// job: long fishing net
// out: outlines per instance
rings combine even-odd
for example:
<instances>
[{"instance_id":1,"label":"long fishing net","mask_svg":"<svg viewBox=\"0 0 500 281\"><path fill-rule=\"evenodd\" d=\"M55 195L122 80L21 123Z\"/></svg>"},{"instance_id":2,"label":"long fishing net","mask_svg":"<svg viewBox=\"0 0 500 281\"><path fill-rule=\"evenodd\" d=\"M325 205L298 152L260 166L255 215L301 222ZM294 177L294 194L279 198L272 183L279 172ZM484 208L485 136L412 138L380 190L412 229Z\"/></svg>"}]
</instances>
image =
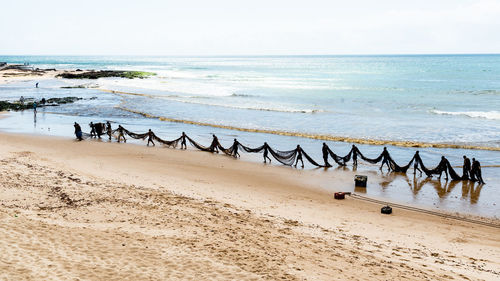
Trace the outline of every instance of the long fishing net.
<instances>
[{"instance_id":1,"label":"long fishing net","mask_svg":"<svg viewBox=\"0 0 500 281\"><path fill-rule=\"evenodd\" d=\"M438 165L432 169L425 166L418 152L415 155L407 164L402 166L396 163L396 162L385 148L381 154L374 158L370 158L366 156L354 145L346 156L340 156L335 153L324 143L323 153L325 164L319 164L299 146L292 150L280 150L274 149L266 143L260 146L253 148L242 144L235 139L232 145L228 147L224 147L219 141L217 137L213 134L213 140L209 146L205 146L197 142L190 137L184 134L173 140L165 140L157 136L153 132L139 133L135 133L120 126L115 130L108 129L104 123L95 123L93 128L95 133L100 135L107 134L117 139L122 135L126 135L134 139L145 139L151 135L152 139L168 147L176 148L178 144L183 142L187 139L192 146L199 150L209 152L221 152L228 156L239 157L239 151L243 151L247 153L263 153L264 159L270 154L275 160L284 165L291 166L304 158L312 165L318 167L332 167L328 162L328 156L332 158L337 165L344 166L351 160L356 163L358 156L364 161L372 164L376 164L382 162L382 165L386 163L391 171L396 172L406 173L413 163L416 169L419 165L423 172L429 177L436 175L441 175L444 171L450 176L452 180L461 180L468 179L467 175L461 177L453 168L448 160L443 157ZM90 138L92 134L82 133L83 138Z\"/></svg>"}]
</instances>

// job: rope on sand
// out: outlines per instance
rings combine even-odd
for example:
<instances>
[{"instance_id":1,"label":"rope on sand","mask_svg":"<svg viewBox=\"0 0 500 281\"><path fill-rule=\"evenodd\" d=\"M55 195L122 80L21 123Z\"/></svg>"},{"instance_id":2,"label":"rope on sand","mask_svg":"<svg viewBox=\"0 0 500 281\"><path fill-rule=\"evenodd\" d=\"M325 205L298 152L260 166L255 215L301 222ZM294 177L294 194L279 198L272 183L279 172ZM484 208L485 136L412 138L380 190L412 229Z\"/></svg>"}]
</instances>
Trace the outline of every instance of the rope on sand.
<instances>
[{"instance_id":1,"label":"rope on sand","mask_svg":"<svg viewBox=\"0 0 500 281\"><path fill-rule=\"evenodd\" d=\"M461 221L480 225L487 226L500 229L500 224L491 222L483 221L475 219L462 217L457 215L448 214L436 211L429 210L410 206L393 203L388 202L364 196L352 192L351 197L355 199L374 203L384 205L389 205L392 207L396 207L401 209L428 214L445 218L458 220Z\"/></svg>"}]
</instances>

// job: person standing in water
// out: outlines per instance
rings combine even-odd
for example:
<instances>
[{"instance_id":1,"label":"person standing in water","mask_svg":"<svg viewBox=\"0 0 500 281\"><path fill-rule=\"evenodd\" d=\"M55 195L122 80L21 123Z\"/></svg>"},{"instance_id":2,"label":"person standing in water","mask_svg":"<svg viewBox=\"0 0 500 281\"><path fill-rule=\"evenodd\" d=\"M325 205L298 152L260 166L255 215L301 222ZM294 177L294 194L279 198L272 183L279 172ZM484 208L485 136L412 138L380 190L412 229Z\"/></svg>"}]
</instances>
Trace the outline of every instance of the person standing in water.
<instances>
[{"instance_id":1,"label":"person standing in water","mask_svg":"<svg viewBox=\"0 0 500 281\"><path fill-rule=\"evenodd\" d=\"M147 146L149 146L150 141L154 147L155 145L155 143L153 141L154 133L150 130L152 129L149 129L148 134L148 141Z\"/></svg>"},{"instance_id":2,"label":"person standing in water","mask_svg":"<svg viewBox=\"0 0 500 281\"><path fill-rule=\"evenodd\" d=\"M82 131L80 126L76 121L74 124L75 131L75 135L78 140L81 141L83 140L82 135Z\"/></svg>"},{"instance_id":3,"label":"person standing in water","mask_svg":"<svg viewBox=\"0 0 500 281\"><path fill-rule=\"evenodd\" d=\"M125 144L126 143L126 139L124 135L124 129L120 124L118 127L119 136L118 137L118 141L119 143L122 137Z\"/></svg>"},{"instance_id":4,"label":"person standing in water","mask_svg":"<svg viewBox=\"0 0 500 281\"><path fill-rule=\"evenodd\" d=\"M93 122L90 122L89 125L91 129L90 134L91 137L96 137L97 135L95 128L95 126Z\"/></svg>"},{"instance_id":5,"label":"person standing in water","mask_svg":"<svg viewBox=\"0 0 500 281\"><path fill-rule=\"evenodd\" d=\"M323 143L322 150L323 158L324 162L324 166L327 167L333 167L329 164L328 160L328 156L329 154L328 149L329 149L326 143Z\"/></svg>"},{"instance_id":6,"label":"person standing in water","mask_svg":"<svg viewBox=\"0 0 500 281\"><path fill-rule=\"evenodd\" d=\"M352 145L352 152L353 166L357 166L358 162L357 161L358 152L357 154L357 147L354 145Z\"/></svg>"},{"instance_id":7,"label":"person standing in water","mask_svg":"<svg viewBox=\"0 0 500 281\"><path fill-rule=\"evenodd\" d=\"M186 136L185 132L182 132L181 141L181 149L187 149L186 140Z\"/></svg>"},{"instance_id":8,"label":"person standing in water","mask_svg":"<svg viewBox=\"0 0 500 281\"><path fill-rule=\"evenodd\" d=\"M269 163L271 163L271 159L268 155L269 151L269 146L266 141L264 144L264 151L263 153L264 163L268 163L266 161L267 158L269 161Z\"/></svg>"},{"instance_id":9,"label":"person standing in water","mask_svg":"<svg viewBox=\"0 0 500 281\"><path fill-rule=\"evenodd\" d=\"M296 167L300 159L302 165L301 166L303 169L304 167L304 163L302 157L302 150L300 146L301 145L297 145L296 152L297 150L297 156L296 161L294 167Z\"/></svg>"},{"instance_id":10,"label":"person standing in water","mask_svg":"<svg viewBox=\"0 0 500 281\"><path fill-rule=\"evenodd\" d=\"M235 158L240 157L240 155L238 151L239 145L239 143L235 137L232 148L233 157Z\"/></svg>"},{"instance_id":11,"label":"person standing in water","mask_svg":"<svg viewBox=\"0 0 500 281\"><path fill-rule=\"evenodd\" d=\"M35 86L36 86L37 89L39 84L38 82L37 82Z\"/></svg>"},{"instance_id":12,"label":"person standing in water","mask_svg":"<svg viewBox=\"0 0 500 281\"><path fill-rule=\"evenodd\" d=\"M383 158L382 163L380 167L380 169L381 171L385 163L387 166L389 171L391 170L389 162L389 157L390 157L386 147L384 147L383 150L382 154Z\"/></svg>"},{"instance_id":13,"label":"person standing in water","mask_svg":"<svg viewBox=\"0 0 500 281\"><path fill-rule=\"evenodd\" d=\"M106 124L106 129L109 139L110 141L112 137L112 130L111 125L109 121L107 121Z\"/></svg>"},{"instance_id":14,"label":"person standing in water","mask_svg":"<svg viewBox=\"0 0 500 281\"><path fill-rule=\"evenodd\" d=\"M472 175L470 176L472 181L476 181L477 180L480 184L484 184L482 177L480 162L476 160L474 159L476 158L472 158L472 165L470 173Z\"/></svg>"},{"instance_id":15,"label":"person standing in water","mask_svg":"<svg viewBox=\"0 0 500 281\"><path fill-rule=\"evenodd\" d=\"M463 168L463 172L462 179L464 180L468 180L471 176L471 162L469 158L468 158L464 155L463 157L464 161Z\"/></svg>"},{"instance_id":16,"label":"person standing in water","mask_svg":"<svg viewBox=\"0 0 500 281\"><path fill-rule=\"evenodd\" d=\"M419 151L416 151L414 156L413 158L414 164L413 169L414 167L414 175L416 175L416 174L417 169L420 173L420 176L422 176L422 172L419 168L418 165L419 167L418 159L420 158L419 155Z\"/></svg>"},{"instance_id":17,"label":"person standing in water","mask_svg":"<svg viewBox=\"0 0 500 281\"><path fill-rule=\"evenodd\" d=\"M443 155L439 164L438 163L439 174L438 179L440 179L443 172L444 171L446 176L445 179L446 180L448 180L447 162L448 161Z\"/></svg>"},{"instance_id":18,"label":"person standing in water","mask_svg":"<svg viewBox=\"0 0 500 281\"><path fill-rule=\"evenodd\" d=\"M37 112L37 104L35 100L33 103L33 109L35 115Z\"/></svg>"}]
</instances>

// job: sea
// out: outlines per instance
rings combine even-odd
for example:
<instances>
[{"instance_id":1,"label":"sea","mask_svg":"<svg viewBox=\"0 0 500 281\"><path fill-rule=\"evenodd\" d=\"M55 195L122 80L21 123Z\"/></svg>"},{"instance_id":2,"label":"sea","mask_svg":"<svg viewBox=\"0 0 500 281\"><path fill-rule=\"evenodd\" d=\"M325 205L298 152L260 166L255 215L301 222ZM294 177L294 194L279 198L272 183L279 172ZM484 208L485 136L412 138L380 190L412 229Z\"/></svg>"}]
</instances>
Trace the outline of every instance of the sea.
<instances>
[{"instance_id":1,"label":"sea","mask_svg":"<svg viewBox=\"0 0 500 281\"><path fill-rule=\"evenodd\" d=\"M292 150L298 143L318 162L322 162L321 145L325 141L336 154L346 155L354 141L364 154L375 158L386 145L395 160L402 165L407 163L418 149L427 167L435 167L443 154L461 174L462 156L474 157L481 162L485 185L429 180L422 177L413 178L413 174L387 177L389 181L367 189L365 195L389 201L450 211L500 218L500 55L388 55L326 56L174 57L138 56L0 56L0 62L27 64L36 68L99 70L124 70L153 72L157 74L147 79L108 78L93 80L48 79L39 81L39 87L35 88L34 81L21 81L0 85L0 100L17 100L21 97L38 99L55 97L76 96L84 99L72 104L41 108L35 118L32 111L12 112L0 122L0 131L73 137L73 122L79 122L87 132L89 122L111 121L114 126L121 124L133 132L144 132L150 128L163 139L176 139L183 131L199 142L209 145L212 134L216 134L224 145L230 145L234 138L249 146L260 146L265 141L278 150ZM243 161L261 161L260 156L250 155L243 157ZM363 163L359 165L377 173L378 166ZM412 143L413 147L392 145ZM314 169L311 165L306 165L306 169ZM431 148L433 144L443 148Z\"/></svg>"}]
</instances>

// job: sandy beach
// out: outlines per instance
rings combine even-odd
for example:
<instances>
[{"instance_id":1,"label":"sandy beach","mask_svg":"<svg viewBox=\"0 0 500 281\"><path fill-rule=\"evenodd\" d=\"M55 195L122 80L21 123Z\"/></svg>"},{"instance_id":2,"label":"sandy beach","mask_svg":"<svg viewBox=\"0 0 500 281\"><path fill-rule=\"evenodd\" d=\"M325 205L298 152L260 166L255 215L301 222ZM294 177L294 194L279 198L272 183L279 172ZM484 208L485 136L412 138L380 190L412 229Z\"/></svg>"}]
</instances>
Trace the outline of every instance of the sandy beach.
<instances>
[{"instance_id":1,"label":"sandy beach","mask_svg":"<svg viewBox=\"0 0 500 281\"><path fill-rule=\"evenodd\" d=\"M352 172L320 173L235 160L228 157L201 152L92 141L79 142L66 138L32 136L1 133L0 138L0 280L36 279L84 280L193 279L244 280L269 279L292 280L495 280L500 278L500 240L499 229L395 208L392 215L380 215L380 205L348 198L342 201L334 200L332 194L317 187L319 181L329 180L333 186L352 182Z\"/></svg>"}]
</instances>

